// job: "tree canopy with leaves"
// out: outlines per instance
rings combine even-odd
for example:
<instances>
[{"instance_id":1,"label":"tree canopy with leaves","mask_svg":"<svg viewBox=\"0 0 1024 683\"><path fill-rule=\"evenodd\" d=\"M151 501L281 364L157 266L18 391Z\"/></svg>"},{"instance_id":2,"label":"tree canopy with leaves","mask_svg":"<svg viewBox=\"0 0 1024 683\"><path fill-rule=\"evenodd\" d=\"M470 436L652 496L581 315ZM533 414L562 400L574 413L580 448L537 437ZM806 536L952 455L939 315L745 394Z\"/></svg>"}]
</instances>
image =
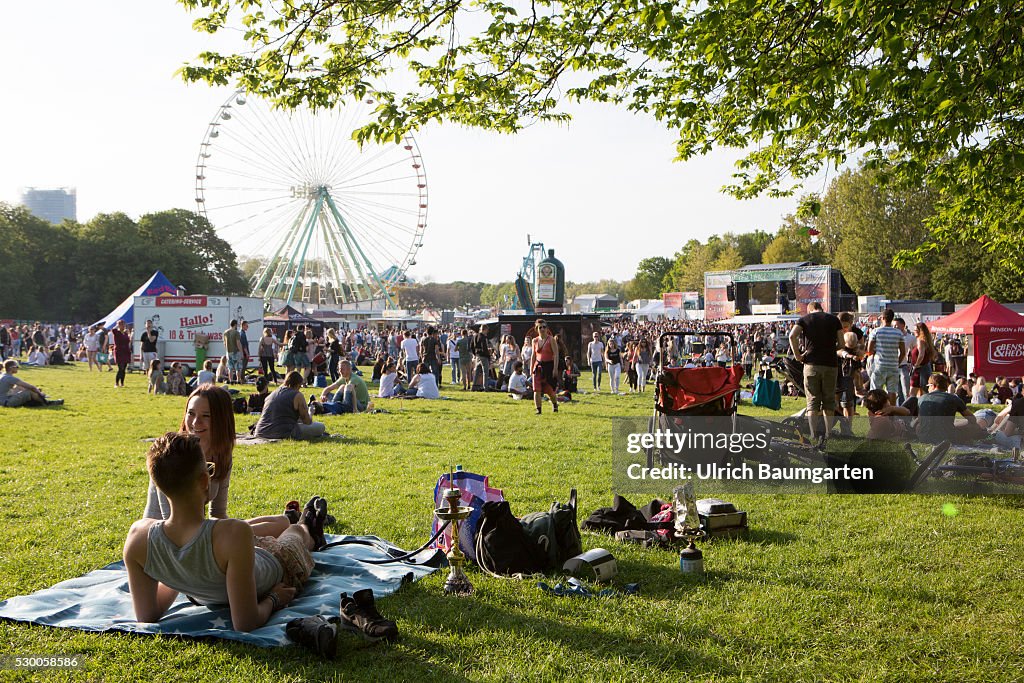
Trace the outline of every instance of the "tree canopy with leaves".
<instances>
[{"instance_id":1,"label":"tree canopy with leaves","mask_svg":"<svg viewBox=\"0 0 1024 683\"><path fill-rule=\"evenodd\" d=\"M34 216L23 207L0 203L0 259L6 266L0 269L0 290L17 294L0 297L0 318L90 322L108 312L157 270L162 270L174 283L186 285L194 293L238 294L249 289L238 268L234 252L228 243L219 238L205 218L193 212L178 209L144 215L136 222L123 213L99 214L86 223L68 221L56 226Z\"/></svg>"},{"instance_id":2,"label":"tree canopy with leaves","mask_svg":"<svg viewBox=\"0 0 1024 683\"><path fill-rule=\"evenodd\" d=\"M953 243L979 242L1017 272L1024 272L1019 246L1024 202L1024 41L1020 41L1024 4L1010 0L923 2L865 2L861 0L591 0L519 2L492 0L178 0L198 15L194 27L201 31L240 30L244 46L235 53L205 52L181 70L185 80L237 85L287 106L330 107L352 96L373 96L377 118L357 133L357 138L390 139L435 120L512 132L535 120L567 120L567 103L574 100L609 102L650 114L677 133L677 153L684 160L721 146L745 150L729 190L738 197L788 193L825 165L837 166L859 153L890 182L930 186L939 194L928 240L904 256L916 258Z\"/></svg>"}]
</instances>

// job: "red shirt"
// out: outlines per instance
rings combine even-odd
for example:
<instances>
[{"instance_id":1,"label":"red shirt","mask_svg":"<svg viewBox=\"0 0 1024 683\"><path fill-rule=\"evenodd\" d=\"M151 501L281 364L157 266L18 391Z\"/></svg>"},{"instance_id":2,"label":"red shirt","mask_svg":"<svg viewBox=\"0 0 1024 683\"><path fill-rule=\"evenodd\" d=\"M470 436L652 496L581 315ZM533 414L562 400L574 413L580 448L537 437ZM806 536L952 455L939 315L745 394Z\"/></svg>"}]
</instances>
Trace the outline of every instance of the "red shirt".
<instances>
[{"instance_id":1,"label":"red shirt","mask_svg":"<svg viewBox=\"0 0 1024 683\"><path fill-rule=\"evenodd\" d=\"M535 338L533 343L534 351L538 361L544 362L549 361L553 361L555 357L554 344L554 340L552 336L548 336L542 340L541 338Z\"/></svg>"}]
</instances>

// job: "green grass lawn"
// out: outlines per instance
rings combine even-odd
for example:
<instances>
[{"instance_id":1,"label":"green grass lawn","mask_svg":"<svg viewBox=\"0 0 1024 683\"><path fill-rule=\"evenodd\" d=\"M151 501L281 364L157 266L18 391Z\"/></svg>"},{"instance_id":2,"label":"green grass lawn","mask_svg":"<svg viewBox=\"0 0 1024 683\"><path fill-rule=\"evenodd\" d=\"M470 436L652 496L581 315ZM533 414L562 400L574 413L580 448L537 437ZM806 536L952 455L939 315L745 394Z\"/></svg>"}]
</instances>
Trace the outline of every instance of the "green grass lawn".
<instances>
[{"instance_id":1,"label":"green grass lawn","mask_svg":"<svg viewBox=\"0 0 1024 683\"><path fill-rule=\"evenodd\" d=\"M680 575L677 554L622 545L604 536L584 534L584 547L607 547L619 560L617 583L641 582L640 596L587 600L549 597L528 581L494 579L470 570L476 593L463 600L441 596L442 572L380 600L380 610L400 623L401 640L393 646L372 646L343 635L338 661L325 664L297 648L262 649L238 644L123 635L98 635L0 622L0 655L86 655L85 672L44 674L49 679L298 681L313 680L731 680L998 681L1024 679L1024 535L1024 499L1009 497L751 495L730 497L750 514L749 540L717 541L705 546L706 577ZM238 518L278 512L288 500L323 494L339 520L333 533L375 534L405 547L416 547L430 536L433 483L451 463L489 475L519 514L541 510L578 487L582 516L611 502L611 417L647 415L652 409L652 395L588 395L554 415L497 394L468 394L445 385L448 401L378 401L390 414L325 417L330 432L345 434L346 440L236 448L229 511ZM129 374L126 390L113 388L113 375L76 368L23 369L20 377L67 401L62 408L0 410L0 599L41 589L119 560L124 533L145 507L145 439L178 426L185 399L145 395L145 377ZM945 502L959 509L955 517L942 514ZM795 410L799 402L787 398L783 412ZM702 498L716 492L697 487Z\"/></svg>"}]
</instances>

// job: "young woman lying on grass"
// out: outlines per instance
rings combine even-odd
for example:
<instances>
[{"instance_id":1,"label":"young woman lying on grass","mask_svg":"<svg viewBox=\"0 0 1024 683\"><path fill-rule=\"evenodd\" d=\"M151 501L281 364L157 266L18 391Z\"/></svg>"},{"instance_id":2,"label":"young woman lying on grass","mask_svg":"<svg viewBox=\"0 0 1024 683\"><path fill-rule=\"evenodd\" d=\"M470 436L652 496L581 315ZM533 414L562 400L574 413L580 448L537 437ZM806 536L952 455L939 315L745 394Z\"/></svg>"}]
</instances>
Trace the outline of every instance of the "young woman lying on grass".
<instances>
[{"instance_id":1,"label":"young woman lying on grass","mask_svg":"<svg viewBox=\"0 0 1024 683\"><path fill-rule=\"evenodd\" d=\"M265 624L273 613L287 605L310 576L314 562L309 552L325 545L323 527L327 513L327 502L317 496L310 500L299 524L286 525L275 533L259 531L237 519L205 519L205 504L212 496L218 470L201 445L201 436L170 433L160 438L150 447L146 467L171 512L166 519L143 519L133 523L122 551L136 618L141 622L158 622L181 591L199 604L216 605L229 604L232 626L238 631L250 631Z\"/></svg>"},{"instance_id":2,"label":"young woman lying on grass","mask_svg":"<svg viewBox=\"0 0 1024 683\"><path fill-rule=\"evenodd\" d=\"M227 507L235 441L235 422L230 394L224 389L212 384L203 384L196 388L189 397L179 431L198 437L206 462L214 464L215 470L209 486L210 518L228 519ZM150 519L168 519L171 513L170 501L158 488L151 477L144 517ZM247 521L258 536L277 536L292 524L284 514L258 517Z\"/></svg>"}]
</instances>

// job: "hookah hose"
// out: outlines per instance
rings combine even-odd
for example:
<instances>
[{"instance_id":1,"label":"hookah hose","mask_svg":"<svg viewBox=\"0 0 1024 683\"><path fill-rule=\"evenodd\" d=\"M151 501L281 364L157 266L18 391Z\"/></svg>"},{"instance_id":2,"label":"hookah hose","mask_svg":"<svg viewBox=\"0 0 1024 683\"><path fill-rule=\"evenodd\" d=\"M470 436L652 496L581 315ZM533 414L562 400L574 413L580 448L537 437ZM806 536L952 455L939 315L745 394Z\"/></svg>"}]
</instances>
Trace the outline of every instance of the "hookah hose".
<instances>
[{"instance_id":1,"label":"hookah hose","mask_svg":"<svg viewBox=\"0 0 1024 683\"><path fill-rule=\"evenodd\" d=\"M415 550L407 552L381 560L357 560L364 563L379 565L406 561L429 547L445 530L451 522L446 520L427 542ZM320 550L343 545L352 544L365 545L370 546L389 554L391 551L374 542L360 539L352 539L348 540L337 541L326 545ZM417 564L413 562L410 564Z\"/></svg>"}]
</instances>

